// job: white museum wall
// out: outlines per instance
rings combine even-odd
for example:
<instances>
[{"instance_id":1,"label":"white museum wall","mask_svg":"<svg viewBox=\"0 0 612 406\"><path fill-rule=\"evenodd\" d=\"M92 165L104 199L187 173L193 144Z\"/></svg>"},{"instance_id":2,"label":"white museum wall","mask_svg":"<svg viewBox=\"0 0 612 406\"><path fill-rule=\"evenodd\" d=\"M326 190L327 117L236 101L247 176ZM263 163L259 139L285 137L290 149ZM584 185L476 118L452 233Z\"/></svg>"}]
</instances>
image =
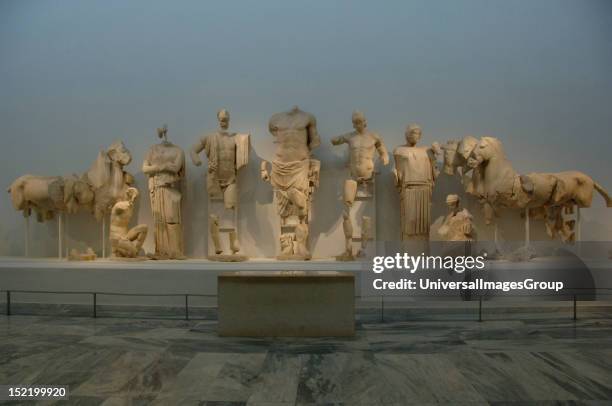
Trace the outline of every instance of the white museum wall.
<instances>
[{"instance_id":1,"label":"white museum wall","mask_svg":"<svg viewBox=\"0 0 612 406\"><path fill-rule=\"evenodd\" d=\"M612 192L611 166L612 44L612 9L607 2L542 2L466 2L396 4L383 9L368 3L285 5L281 3L236 5L183 3L180 8L158 3L125 4L39 3L2 3L0 15L0 76L4 97L0 99L3 144L0 150L0 184L6 189L20 174L63 175L86 172L99 150L122 138L134 157L127 169L135 175L141 195L135 223L152 224L146 182L140 168L147 147L158 141L154 129L167 122L170 140L187 151L200 134L216 129L216 110L224 106L231 111L231 130L252 133L251 163L240 173L240 237L245 253L254 257L274 257L278 233L270 185L259 180L259 160L273 158L274 146L266 127L269 116L297 105L316 116L323 144L313 154L322 161L321 184L314 197L310 244L315 257L329 257L343 250L341 189L345 174L346 147L331 147L331 137L351 130L350 114L355 108L365 111L370 129L381 134L389 150L402 143L405 125L415 121L423 126L423 145L471 134L498 136L516 169L520 172L582 170ZM188 158L184 205L186 254L191 257L205 257L208 232L204 167L195 167ZM380 167L377 184L378 240L396 240L399 235L399 206L389 167ZM24 221L6 196L0 200L0 256L24 254ZM101 249L101 229L89 214L68 216L67 247ZM596 194L593 207L582 211L584 240L612 240L612 212ZM57 222L38 224L31 218L31 255L39 257L57 255ZM445 195L462 191L458 180L442 174L434 191L434 220L445 213ZM523 239L523 221L516 212L506 212L500 220L501 240ZM484 227L477 203L467 197L463 200L476 218L480 239L492 239L492 228ZM294 15L314 24L308 34L296 33ZM532 240L546 239L542 222L532 222ZM151 229L144 248L153 251L153 237Z\"/></svg>"}]
</instances>

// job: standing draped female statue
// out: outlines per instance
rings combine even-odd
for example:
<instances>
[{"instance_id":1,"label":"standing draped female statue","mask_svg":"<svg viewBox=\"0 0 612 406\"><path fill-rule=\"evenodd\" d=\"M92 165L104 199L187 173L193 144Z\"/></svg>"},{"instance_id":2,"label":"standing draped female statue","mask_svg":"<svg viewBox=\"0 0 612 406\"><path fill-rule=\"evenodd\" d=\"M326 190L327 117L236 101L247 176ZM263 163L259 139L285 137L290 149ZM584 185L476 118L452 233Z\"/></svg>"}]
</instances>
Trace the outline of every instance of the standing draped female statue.
<instances>
[{"instance_id":1,"label":"standing draped female statue","mask_svg":"<svg viewBox=\"0 0 612 406\"><path fill-rule=\"evenodd\" d=\"M143 171L149 178L148 186L154 222L155 250L154 259L185 259L184 252L181 206L182 197L181 190L181 184L185 174L185 159L183 150L167 140L167 126L157 129L158 135L163 141L159 144L153 145L148 151L143 164Z\"/></svg>"}]
</instances>

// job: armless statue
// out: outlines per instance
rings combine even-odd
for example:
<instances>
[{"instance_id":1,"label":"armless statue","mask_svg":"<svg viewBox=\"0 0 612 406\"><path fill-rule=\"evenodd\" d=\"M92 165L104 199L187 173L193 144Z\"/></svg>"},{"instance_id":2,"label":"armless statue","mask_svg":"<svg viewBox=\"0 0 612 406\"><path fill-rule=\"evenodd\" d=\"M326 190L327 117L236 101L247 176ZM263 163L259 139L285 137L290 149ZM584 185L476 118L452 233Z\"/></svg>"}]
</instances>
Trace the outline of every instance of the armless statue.
<instances>
[{"instance_id":1,"label":"armless statue","mask_svg":"<svg viewBox=\"0 0 612 406\"><path fill-rule=\"evenodd\" d=\"M274 114L269 121L269 130L274 138L274 142L277 146L271 172L269 174L266 160L261 163L261 176L264 181L269 181L274 188L277 210L281 218L281 254L278 259L310 259L311 255L308 247L309 221L312 193L318 187L320 168L320 161L311 158L311 151L320 145L320 140L316 125L316 119L312 114L302 111L296 106L291 111ZM286 231L292 227L294 232Z\"/></svg>"},{"instance_id":2,"label":"armless statue","mask_svg":"<svg viewBox=\"0 0 612 406\"><path fill-rule=\"evenodd\" d=\"M151 258L156 259L185 259L184 250L181 205L182 199L181 185L185 175L185 159L183 150L167 140L167 126L157 129L158 136L162 139L161 143L152 146L147 152L142 169L149 178L148 185L154 224L155 246L155 253Z\"/></svg>"}]
</instances>

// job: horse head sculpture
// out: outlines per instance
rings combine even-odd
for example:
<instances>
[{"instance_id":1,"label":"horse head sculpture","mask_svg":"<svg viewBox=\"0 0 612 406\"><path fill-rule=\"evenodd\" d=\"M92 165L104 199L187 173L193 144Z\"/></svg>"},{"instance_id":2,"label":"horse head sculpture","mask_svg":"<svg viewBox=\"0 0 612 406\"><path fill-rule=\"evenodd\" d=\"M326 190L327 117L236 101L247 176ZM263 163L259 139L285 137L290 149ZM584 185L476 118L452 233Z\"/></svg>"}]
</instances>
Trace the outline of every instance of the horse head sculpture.
<instances>
[{"instance_id":1,"label":"horse head sculpture","mask_svg":"<svg viewBox=\"0 0 612 406\"><path fill-rule=\"evenodd\" d=\"M446 174L451 175L458 174L463 175L470 170L467 163L471 154L478 142L478 138L468 135L459 141L455 140L449 140L446 144L442 146L444 161L444 170Z\"/></svg>"}]
</instances>

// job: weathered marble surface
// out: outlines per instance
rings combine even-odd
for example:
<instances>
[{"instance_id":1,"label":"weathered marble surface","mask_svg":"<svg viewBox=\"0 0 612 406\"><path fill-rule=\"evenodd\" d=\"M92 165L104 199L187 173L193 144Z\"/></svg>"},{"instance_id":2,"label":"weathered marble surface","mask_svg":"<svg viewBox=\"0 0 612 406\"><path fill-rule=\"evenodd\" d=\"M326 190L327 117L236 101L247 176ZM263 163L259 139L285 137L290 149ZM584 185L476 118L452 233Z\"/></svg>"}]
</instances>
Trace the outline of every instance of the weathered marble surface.
<instances>
[{"instance_id":1,"label":"weathered marble surface","mask_svg":"<svg viewBox=\"0 0 612 406\"><path fill-rule=\"evenodd\" d=\"M612 405L612 317L598 309L581 309L581 318L575 322L568 318L567 309L553 309L539 318L515 312L504 320L498 311L497 319L481 323L459 318L456 313L438 313L425 320L379 322L367 312L359 312L356 336L349 338L219 338L216 320L152 320L148 319L29 316L0 316L0 384L69 384L71 394L70 405L122 405L126 404L279 406L296 405L483 405Z\"/></svg>"}]
</instances>

